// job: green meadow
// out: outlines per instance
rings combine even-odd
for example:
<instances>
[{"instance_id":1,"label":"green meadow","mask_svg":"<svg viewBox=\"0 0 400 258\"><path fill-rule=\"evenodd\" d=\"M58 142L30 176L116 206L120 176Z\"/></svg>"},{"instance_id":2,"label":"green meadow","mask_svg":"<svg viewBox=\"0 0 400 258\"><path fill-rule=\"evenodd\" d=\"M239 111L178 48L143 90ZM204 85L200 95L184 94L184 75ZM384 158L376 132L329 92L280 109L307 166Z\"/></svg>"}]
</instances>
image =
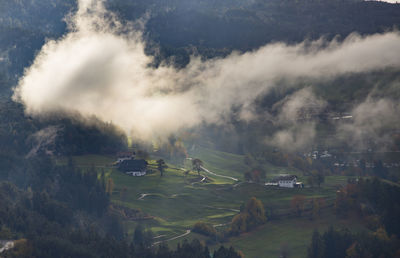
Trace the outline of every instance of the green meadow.
<instances>
[{"instance_id":1,"label":"green meadow","mask_svg":"<svg viewBox=\"0 0 400 258\"><path fill-rule=\"evenodd\" d=\"M149 160L149 168L156 171L143 177L134 177L123 174L111 166L114 161L115 157L93 155L73 157L74 162L84 170L94 166L100 174L102 170L114 183L114 187L111 197L113 203L133 209L139 209L144 213L152 217L152 219L139 221L124 221L127 233L131 235L138 222L154 232L155 241L166 241L172 247L182 240L197 238L206 242L206 237L193 233L174 240L169 240L183 234L197 222L202 221L213 225L228 224L235 215L239 213L240 206L252 197L260 199L266 207L273 207L274 212L285 214L290 214L290 203L294 195L304 195L306 199L324 197L328 207L324 209L321 218L312 221L308 218L293 218L293 216L286 216L279 220L269 220L266 224L252 232L231 238L224 245L233 246L244 253L246 257L277 257L282 249L286 248L292 257L305 257L306 249L314 229L324 230L331 225L337 227L342 225L356 230L363 228L355 221L348 220L342 221L337 219L333 214L333 202L338 188L347 182L347 176L327 176L324 183L320 187L297 189L284 189L243 182L243 173L249 168L243 163L244 156L221 152L204 148L199 148L190 154L192 157L199 158L204 162L204 167L216 174L237 178L237 181L202 172L200 173L208 178L207 183L200 183L202 176L193 171L185 176L182 168L189 168L189 164L178 166L169 164L162 178L156 169L155 160ZM280 173L290 173L299 175L300 181L306 182L306 177L296 171L285 168L271 166L267 170L267 176L271 177ZM66 164L66 159L58 159L58 165ZM218 244L210 248L218 248Z\"/></svg>"}]
</instances>

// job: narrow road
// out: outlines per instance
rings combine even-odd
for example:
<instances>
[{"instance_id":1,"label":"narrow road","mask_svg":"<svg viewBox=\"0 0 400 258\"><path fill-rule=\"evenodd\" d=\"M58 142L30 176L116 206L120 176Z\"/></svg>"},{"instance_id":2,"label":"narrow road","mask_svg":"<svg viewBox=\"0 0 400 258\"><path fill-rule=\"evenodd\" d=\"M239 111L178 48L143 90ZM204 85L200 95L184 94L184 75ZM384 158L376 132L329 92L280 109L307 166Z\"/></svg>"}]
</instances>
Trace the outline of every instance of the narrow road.
<instances>
[{"instance_id":1,"label":"narrow road","mask_svg":"<svg viewBox=\"0 0 400 258\"><path fill-rule=\"evenodd\" d=\"M227 223L213 225L214 228L219 227L226 226L231 224L231 222Z\"/></svg>"},{"instance_id":2,"label":"narrow road","mask_svg":"<svg viewBox=\"0 0 400 258\"><path fill-rule=\"evenodd\" d=\"M157 239L165 236L167 235L160 235L153 237L153 239Z\"/></svg>"},{"instance_id":3,"label":"narrow road","mask_svg":"<svg viewBox=\"0 0 400 258\"><path fill-rule=\"evenodd\" d=\"M199 167L205 172L215 176L225 178L230 179L234 181L238 181L238 179L233 177L221 175L219 174L217 174L209 170L202 166ZM191 160L194 159L190 157L188 158L185 159Z\"/></svg>"},{"instance_id":4,"label":"narrow road","mask_svg":"<svg viewBox=\"0 0 400 258\"><path fill-rule=\"evenodd\" d=\"M152 246L159 244L163 242L171 241L177 239L181 238L191 233L191 230L188 229L184 234L180 235L177 236L166 240L158 241L152 244Z\"/></svg>"},{"instance_id":5,"label":"narrow road","mask_svg":"<svg viewBox=\"0 0 400 258\"><path fill-rule=\"evenodd\" d=\"M202 166L200 166L201 169L207 173L208 173L215 176L229 179L236 181L238 181L238 179L233 177L221 175L219 174L217 174L209 170Z\"/></svg>"},{"instance_id":6,"label":"narrow road","mask_svg":"<svg viewBox=\"0 0 400 258\"><path fill-rule=\"evenodd\" d=\"M148 194L141 194L139 198L137 199L139 200L143 200L146 196L153 195L150 193L146 193Z\"/></svg>"},{"instance_id":7,"label":"narrow road","mask_svg":"<svg viewBox=\"0 0 400 258\"><path fill-rule=\"evenodd\" d=\"M214 209L221 210L225 210L235 212L239 212L241 211L237 209L225 208L221 207L217 207L206 205L204 205L204 207Z\"/></svg>"}]
</instances>

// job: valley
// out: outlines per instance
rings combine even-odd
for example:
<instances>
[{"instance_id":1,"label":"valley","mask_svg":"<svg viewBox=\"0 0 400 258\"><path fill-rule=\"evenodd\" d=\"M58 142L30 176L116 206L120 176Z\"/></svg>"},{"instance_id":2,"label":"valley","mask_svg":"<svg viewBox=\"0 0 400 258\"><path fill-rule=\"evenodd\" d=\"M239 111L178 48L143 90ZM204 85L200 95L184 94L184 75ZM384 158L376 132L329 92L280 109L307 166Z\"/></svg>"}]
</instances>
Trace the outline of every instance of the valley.
<instances>
[{"instance_id":1,"label":"valley","mask_svg":"<svg viewBox=\"0 0 400 258\"><path fill-rule=\"evenodd\" d=\"M197 237L209 245L213 249L217 249L221 244L230 245L243 252L246 257L261 257L265 251L273 256L279 255L282 248L286 248L292 257L304 257L306 253L306 247L314 230L324 231L330 226L337 228L345 227L356 230L367 230L356 218L338 219L334 213L334 201L336 197L336 191L347 184L347 180L352 177L334 175L325 177L325 182L319 187L311 187L307 185L301 189L286 189L245 182L243 173L250 168L244 164L244 156L208 149L204 147L198 147L192 150L191 156L200 158L204 163L204 168L214 171L219 174L211 174L204 171L200 172L200 176L193 170L186 177L180 167L169 164L162 178L156 168L156 161L152 159L148 160L150 169L155 171L142 177L134 177L126 175L110 166L115 160L115 156L74 156L73 159L78 167L86 169L93 165L99 173L103 172L115 183L111 196L112 203L118 206L139 210L147 216L143 219L130 219L126 217L123 222L125 228L129 234L133 234L134 229L139 223L152 231L154 239L152 244L157 245L164 241L172 248L185 239L190 240ZM196 222L201 221L212 225L218 231L229 226L232 218L240 212L240 207L252 196L262 201L267 210L267 223L253 231L236 237L232 237L222 241L218 239L211 240L204 236L190 231ZM291 206L292 197L299 195L305 196L306 200L314 198L324 198L325 202L320 218L312 220L308 211L299 218L294 215ZM300 181L307 182L307 176L295 168L277 167L270 164L266 167L268 180L279 174L294 174L298 176ZM202 177L207 177L207 183L199 183ZM66 163L60 159L59 164ZM238 181L232 180L233 175ZM188 164L186 168L191 169Z\"/></svg>"}]
</instances>

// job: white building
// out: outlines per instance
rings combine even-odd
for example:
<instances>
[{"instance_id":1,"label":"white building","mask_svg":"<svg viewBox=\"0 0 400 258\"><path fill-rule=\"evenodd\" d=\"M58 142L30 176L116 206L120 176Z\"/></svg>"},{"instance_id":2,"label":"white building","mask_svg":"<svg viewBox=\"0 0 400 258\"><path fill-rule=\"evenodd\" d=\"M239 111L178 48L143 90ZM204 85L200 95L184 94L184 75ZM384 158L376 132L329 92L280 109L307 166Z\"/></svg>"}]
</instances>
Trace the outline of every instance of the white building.
<instances>
[{"instance_id":1,"label":"white building","mask_svg":"<svg viewBox=\"0 0 400 258\"><path fill-rule=\"evenodd\" d=\"M283 176L278 179L278 186L281 187L294 188L297 182L297 177L293 175L288 175L290 176Z\"/></svg>"},{"instance_id":2,"label":"white building","mask_svg":"<svg viewBox=\"0 0 400 258\"><path fill-rule=\"evenodd\" d=\"M276 178L269 184L272 185L277 185L278 187L289 188L293 188L297 187L302 188L303 186L304 185L300 182L297 182L297 176L295 175L285 175Z\"/></svg>"},{"instance_id":3,"label":"white building","mask_svg":"<svg viewBox=\"0 0 400 258\"><path fill-rule=\"evenodd\" d=\"M142 176L146 175L146 171L129 171L131 172L126 172L127 175L136 176Z\"/></svg>"}]
</instances>

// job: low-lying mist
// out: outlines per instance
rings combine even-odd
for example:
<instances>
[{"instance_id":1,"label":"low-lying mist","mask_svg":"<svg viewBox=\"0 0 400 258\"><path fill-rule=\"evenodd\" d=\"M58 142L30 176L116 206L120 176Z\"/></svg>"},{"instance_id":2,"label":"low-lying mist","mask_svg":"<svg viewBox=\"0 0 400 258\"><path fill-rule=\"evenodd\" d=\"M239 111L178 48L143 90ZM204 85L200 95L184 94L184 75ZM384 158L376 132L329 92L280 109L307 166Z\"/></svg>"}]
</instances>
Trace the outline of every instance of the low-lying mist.
<instances>
[{"instance_id":1,"label":"low-lying mist","mask_svg":"<svg viewBox=\"0 0 400 258\"><path fill-rule=\"evenodd\" d=\"M254 102L258 97L267 94L283 80L288 87L295 87L298 80L309 79L314 82L322 82L344 75L400 67L400 33L396 31L368 36L352 35L341 41L335 40L328 42L323 39L291 45L280 43L269 44L253 51L244 53L234 52L224 58L216 58L204 61L199 57L193 56L186 68L178 69L165 63L157 67L152 66L153 57L145 55L146 44L142 36L143 20L128 24L119 22L117 17L105 9L101 0L78 0L79 7L76 13L68 16L69 32L60 39L48 41L37 55L32 65L26 69L14 91L13 99L24 104L28 115L39 116L60 112L78 112L84 116L94 116L117 125L133 137L148 140L167 136L185 129L195 127L205 123L222 125L228 122L233 108L240 110L239 118L246 122L260 117L254 110ZM312 104L313 110L322 110L328 103L314 95L310 87L299 89L275 106L278 113L269 117L283 129L267 137L265 142L279 147L296 149L308 144L315 138L315 125L314 121L300 122L294 117ZM398 119L399 106L386 99L369 100L354 108L354 114L360 114L354 123L338 128L345 136L356 140L365 134ZM370 129L366 129L375 116L381 118Z\"/></svg>"}]
</instances>

